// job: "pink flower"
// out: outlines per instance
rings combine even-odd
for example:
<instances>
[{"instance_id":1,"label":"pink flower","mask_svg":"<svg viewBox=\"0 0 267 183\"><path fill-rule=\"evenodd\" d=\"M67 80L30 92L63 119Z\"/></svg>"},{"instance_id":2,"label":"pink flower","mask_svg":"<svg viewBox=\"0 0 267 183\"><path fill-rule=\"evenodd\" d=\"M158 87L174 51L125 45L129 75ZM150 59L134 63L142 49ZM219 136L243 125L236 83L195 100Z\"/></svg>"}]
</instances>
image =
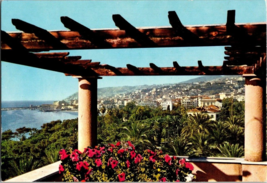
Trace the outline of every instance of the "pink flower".
<instances>
[{"instance_id":1,"label":"pink flower","mask_svg":"<svg viewBox=\"0 0 267 183\"><path fill-rule=\"evenodd\" d=\"M112 160L111 165L112 169L113 169L117 166L118 162L117 160Z\"/></svg>"},{"instance_id":2,"label":"pink flower","mask_svg":"<svg viewBox=\"0 0 267 183\"><path fill-rule=\"evenodd\" d=\"M176 175L178 175L178 173L180 170L180 169L176 169L176 173L175 171Z\"/></svg>"},{"instance_id":3,"label":"pink flower","mask_svg":"<svg viewBox=\"0 0 267 183\"><path fill-rule=\"evenodd\" d=\"M62 160L66 159L69 155L68 156L65 150L66 149L61 149L59 152L60 156L61 161Z\"/></svg>"},{"instance_id":4,"label":"pink flower","mask_svg":"<svg viewBox=\"0 0 267 183\"><path fill-rule=\"evenodd\" d=\"M97 158L101 157L101 152L98 150L96 150L95 153L95 157Z\"/></svg>"},{"instance_id":5,"label":"pink flower","mask_svg":"<svg viewBox=\"0 0 267 183\"><path fill-rule=\"evenodd\" d=\"M80 171L83 165L83 162L79 162L76 164L76 168L79 172Z\"/></svg>"},{"instance_id":6,"label":"pink flower","mask_svg":"<svg viewBox=\"0 0 267 183\"><path fill-rule=\"evenodd\" d=\"M87 171L86 176L91 174L93 171L93 169L91 168Z\"/></svg>"},{"instance_id":7,"label":"pink flower","mask_svg":"<svg viewBox=\"0 0 267 183\"><path fill-rule=\"evenodd\" d=\"M194 168L192 164L188 162L186 162L185 165L185 167L191 170L191 172Z\"/></svg>"},{"instance_id":8,"label":"pink flower","mask_svg":"<svg viewBox=\"0 0 267 183\"><path fill-rule=\"evenodd\" d=\"M167 154L166 156L165 154L165 158L166 164L167 162L170 166L171 164L171 157Z\"/></svg>"},{"instance_id":9,"label":"pink flower","mask_svg":"<svg viewBox=\"0 0 267 183\"><path fill-rule=\"evenodd\" d=\"M100 147L100 150L102 154L106 152L104 151L105 149L105 147Z\"/></svg>"},{"instance_id":10,"label":"pink flower","mask_svg":"<svg viewBox=\"0 0 267 183\"><path fill-rule=\"evenodd\" d=\"M76 148L73 152L80 154L82 154L81 151L80 151L77 149Z\"/></svg>"},{"instance_id":11,"label":"pink flower","mask_svg":"<svg viewBox=\"0 0 267 183\"><path fill-rule=\"evenodd\" d=\"M138 154L134 161L136 163L134 164L140 163L143 158L140 154Z\"/></svg>"},{"instance_id":12,"label":"pink flower","mask_svg":"<svg viewBox=\"0 0 267 183\"><path fill-rule=\"evenodd\" d=\"M89 149L88 153L88 157L92 158L96 153L94 149Z\"/></svg>"},{"instance_id":13,"label":"pink flower","mask_svg":"<svg viewBox=\"0 0 267 183\"><path fill-rule=\"evenodd\" d=\"M180 182L180 180L176 180L175 182Z\"/></svg>"},{"instance_id":14,"label":"pink flower","mask_svg":"<svg viewBox=\"0 0 267 183\"><path fill-rule=\"evenodd\" d=\"M82 165L84 169L88 170L89 168L88 169L89 165L85 160Z\"/></svg>"},{"instance_id":15,"label":"pink flower","mask_svg":"<svg viewBox=\"0 0 267 183\"><path fill-rule=\"evenodd\" d=\"M130 161L128 159L126 162L127 168L131 167L130 166Z\"/></svg>"},{"instance_id":16,"label":"pink flower","mask_svg":"<svg viewBox=\"0 0 267 183\"><path fill-rule=\"evenodd\" d=\"M108 167L111 163L113 159L111 156L108 161L107 165Z\"/></svg>"},{"instance_id":17,"label":"pink flower","mask_svg":"<svg viewBox=\"0 0 267 183\"><path fill-rule=\"evenodd\" d=\"M125 150L124 149L120 149L119 151L118 149L118 154L123 154L123 153Z\"/></svg>"},{"instance_id":18,"label":"pink flower","mask_svg":"<svg viewBox=\"0 0 267 183\"><path fill-rule=\"evenodd\" d=\"M102 163L101 159L96 159L95 162L97 166L98 167L102 165Z\"/></svg>"},{"instance_id":19,"label":"pink flower","mask_svg":"<svg viewBox=\"0 0 267 183\"><path fill-rule=\"evenodd\" d=\"M109 148L108 151L112 153L113 152L113 148Z\"/></svg>"},{"instance_id":20,"label":"pink flower","mask_svg":"<svg viewBox=\"0 0 267 183\"><path fill-rule=\"evenodd\" d=\"M185 163L185 159L183 158L184 159L180 159L179 162L180 165L184 165Z\"/></svg>"},{"instance_id":21,"label":"pink flower","mask_svg":"<svg viewBox=\"0 0 267 183\"><path fill-rule=\"evenodd\" d=\"M110 144L111 147L115 148L115 145L114 144Z\"/></svg>"},{"instance_id":22,"label":"pink flower","mask_svg":"<svg viewBox=\"0 0 267 183\"><path fill-rule=\"evenodd\" d=\"M125 173L123 172L119 174L118 177L119 181L121 182L125 181Z\"/></svg>"},{"instance_id":23,"label":"pink flower","mask_svg":"<svg viewBox=\"0 0 267 183\"><path fill-rule=\"evenodd\" d=\"M136 155L135 151L131 151L130 153L131 157L132 160Z\"/></svg>"},{"instance_id":24,"label":"pink flower","mask_svg":"<svg viewBox=\"0 0 267 183\"><path fill-rule=\"evenodd\" d=\"M116 144L116 146L121 146L119 145L121 144L119 140Z\"/></svg>"},{"instance_id":25,"label":"pink flower","mask_svg":"<svg viewBox=\"0 0 267 183\"><path fill-rule=\"evenodd\" d=\"M160 180L160 182L166 182L166 177L162 177Z\"/></svg>"},{"instance_id":26,"label":"pink flower","mask_svg":"<svg viewBox=\"0 0 267 183\"><path fill-rule=\"evenodd\" d=\"M132 146L132 150L135 150L135 148L133 144L129 141L128 140L128 144L131 148Z\"/></svg>"},{"instance_id":27,"label":"pink flower","mask_svg":"<svg viewBox=\"0 0 267 183\"><path fill-rule=\"evenodd\" d=\"M64 173L64 168L60 163L59 168L59 173L60 175L63 171Z\"/></svg>"},{"instance_id":28,"label":"pink flower","mask_svg":"<svg viewBox=\"0 0 267 183\"><path fill-rule=\"evenodd\" d=\"M151 161L154 163L156 160L155 161L154 156L150 156L149 159Z\"/></svg>"},{"instance_id":29,"label":"pink flower","mask_svg":"<svg viewBox=\"0 0 267 183\"><path fill-rule=\"evenodd\" d=\"M73 151L71 155L70 156L73 162L74 161L79 161L79 157L77 153Z\"/></svg>"}]
</instances>

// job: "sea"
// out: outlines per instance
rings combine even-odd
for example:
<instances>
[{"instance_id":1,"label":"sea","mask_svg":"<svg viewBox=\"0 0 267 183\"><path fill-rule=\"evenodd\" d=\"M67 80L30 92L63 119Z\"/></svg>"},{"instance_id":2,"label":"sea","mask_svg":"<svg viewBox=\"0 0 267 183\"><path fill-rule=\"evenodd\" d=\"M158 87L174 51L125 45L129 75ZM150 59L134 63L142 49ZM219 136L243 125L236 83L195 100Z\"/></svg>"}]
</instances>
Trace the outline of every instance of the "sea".
<instances>
[{"instance_id":1,"label":"sea","mask_svg":"<svg viewBox=\"0 0 267 183\"><path fill-rule=\"evenodd\" d=\"M25 109L23 110L15 110L1 111L1 132L3 132L10 129L14 132L19 128L23 127L34 128L40 129L43 124L46 123L57 120L61 120L62 121L68 119L74 119L78 117L78 112L56 111L58 112L42 112L38 110L35 110ZM43 104L51 104L55 101L3 101L1 102L1 106L2 108L23 107L28 107L31 105L37 106Z\"/></svg>"}]
</instances>

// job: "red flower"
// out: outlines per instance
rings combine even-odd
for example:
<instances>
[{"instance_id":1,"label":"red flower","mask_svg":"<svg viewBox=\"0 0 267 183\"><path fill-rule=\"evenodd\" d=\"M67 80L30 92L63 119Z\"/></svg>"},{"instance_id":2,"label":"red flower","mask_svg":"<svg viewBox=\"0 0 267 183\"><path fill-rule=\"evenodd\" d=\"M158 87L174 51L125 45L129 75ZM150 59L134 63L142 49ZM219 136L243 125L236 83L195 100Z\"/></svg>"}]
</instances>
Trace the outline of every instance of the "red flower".
<instances>
[{"instance_id":1,"label":"red flower","mask_svg":"<svg viewBox=\"0 0 267 183\"><path fill-rule=\"evenodd\" d=\"M115 145L114 144L110 144L111 147L115 148Z\"/></svg>"},{"instance_id":2,"label":"red flower","mask_svg":"<svg viewBox=\"0 0 267 183\"><path fill-rule=\"evenodd\" d=\"M73 151L71 155L70 156L73 162L74 161L79 161L79 157L77 153Z\"/></svg>"},{"instance_id":3,"label":"red flower","mask_svg":"<svg viewBox=\"0 0 267 183\"><path fill-rule=\"evenodd\" d=\"M160 182L166 182L166 177L162 177L160 180Z\"/></svg>"},{"instance_id":4,"label":"red flower","mask_svg":"<svg viewBox=\"0 0 267 183\"><path fill-rule=\"evenodd\" d=\"M136 163L134 164L140 163L143 158L140 154L138 154L134 161Z\"/></svg>"},{"instance_id":5,"label":"red flower","mask_svg":"<svg viewBox=\"0 0 267 183\"><path fill-rule=\"evenodd\" d=\"M89 149L88 153L89 151L88 156L88 157L92 158L96 153L94 149Z\"/></svg>"},{"instance_id":6,"label":"red flower","mask_svg":"<svg viewBox=\"0 0 267 183\"><path fill-rule=\"evenodd\" d=\"M175 182L180 182L180 180L176 180Z\"/></svg>"},{"instance_id":7,"label":"red flower","mask_svg":"<svg viewBox=\"0 0 267 183\"><path fill-rule=\"evenodd\" d=\"M97 158L101 157L101 152L98 150L96 150L95 153L95 157Z\"/></svg>"},{"instance_id":8,"label":"red flower","mask_svg":"<svg viewBox=\"0 0 267 183\"><path fill-rule=\"evenodd\" d=\"M132 146L132 150L135 150L135 148L133 144L129 141L128 140L128 144L131 148Z\"/></svg>"},{"instance_id":9,"label":"red flower","mask_svg":"<svg viewBox=\"0 0 267 183\"><path fill-rule=\"evenodd\" d=\"M185 159L183 158L184 159L180 159L179 162L180 165L184 165L185 163Z\"/></svg>"},{"instance_id":10,"label":"red flower","mask_svg":"<svg viewBox=\"0 0 267 183\"><path fill-rule=\"evenodd\" d=\"M83 162L79 162L76 164L76 168L79 172L80 171L83 165Z\"/></svg>"},{"instance_id":11,"label":"red flower","mask_svg":"<svg viewBox=\"0 0 267 183\"><path fill-rule=\"evenodd\" d=\"M88 170L89 168L88 169L89 165L85 160L82 165L84 169Z\"/></svg>"},{"instance_id":12,"label":"red flower","mask_svg":"<svg viewBox=\"0 0 267 183\"><path fill-rule=\"evenodd\" d=\"M130 166L130 161L128 159L126 162L127 168L131 167Z\"/></svg>"},{"instance_id":13,"label":"red flower","mask_svg":"<svg viewBox=\"0 0 267 183\"><path fill-rule=\"evenodd\" d=\"M123 154L124 150L125 149L120 149L119 151L118 149L118 154Z\"/></svg>"},{"instance_id":14,"label":"red flower","mask_svg":"<svg viewBox=\"0 0 267 183\"><path fill-rule=\"evenodd\" d=\"M93 169L91 168L87 171L86 175L90 175L92 173Z\"/></svg>"},{"instance_id":15,"label":"red flower","mask_svg":"<svg viewBox=\"0 0 267 183\"><path fill-rule=\"evenodd\" d=\"M136 155L135 151L131 151L130 153L131 157L132 160Z\"/></svg>"},{"instance_id":16,"label":"red flower","mask_svg":"<svg viewBox=\"0 0 267 183\"><path fill-rule=\"evenodd\" d=\"M77 149L76 148L73 152L80 154L82 154L81 151L80 151Z\"/></svg>"},{"instance_id":17,"label":"red flower","mask_svg":"<svg viewBox=\"0 0 267 183\"><path fill-rule=\"evenodd\" d=\"M102 165L102 163L101 159L96 159L95 162L97 166L98 167Z\"/></svg>"},{"instance_id":18,"label":"red flower","mask_svg":"<svg viewBox=\"0 0 267 183\"><path fill-rule=\"evenodd\" d=\"M119 140L116 144L116 146L121 146L119 145L121 144Z\"/></svg>"},{"instance_id":19,"label":"red flower","mask_svg":"<svg viewBox=\"0 0 267 183\"><path fill-rule=\"evenodd\" d=\"M85 180L81 180L81 182L87 182Z\"/></svg>"},{"instance_id":20,"label":"red flower","mask_svg":"<svg viewBox=\"0 0 267 183\"><path fill-rule=\"evenodd\" d=\"M63 171L64 173L64 168L60 163L59 168L59 173L60 175Z\"/></svg>"},{"instance_id":21,"label":"red flower","mask_svg":"<svg viewBox=\"0 0 267 183\"><path fill-rule=\"evenodd\" d=\"M68 156L65 150L66 149L61 149L59 152L60 156L61 161L62 160L66 159L69 155Z\"/></svg>"},{"instance_id":22,"label":"red flower","mask_svg":"<svg viewBox=\"0 0 267 183\"><path fill-rule=\"evenodd\" d=\"M176 169L176 173L175 171L176 175L178 175L178 173L180 170L180 169Z\"/></svg>"},{"instance_id":23,"label":"red flower","mask_svg":"<svg viewBox=\"0 0 267 183\"><path fill-rule=\"evenodd\" d=\"M176 160L178 158L175 156L173 156L173 159Z\"/></svg>"},{"instance_id":24,"label":"red flower","mask_svg":"<svg viewBox=\"0 0 267 183\"><path fill-rule=\"evenodd\" d=\"M100 147L100 149L101 153L105 153L105 150L104 152L105 147Z\"/></svg>"},{"instance_id":25,"label":"red flower","mask_svg":"<svg viewBox=\"0 0 267 183\"><path fill-rule=\"evenodd\" d=\"M191 172L194 168L192 164L188 162L186 162L185 165L185 167L191 170Z\"/></svg>"},{"instance_id":26,"label":"red flower","mask_svg":"<svg viewBox=\"0 0 267 183\"><path fill-rule=\"evenodd\" d=\"M109 166L111 163L113 159L114 158L110 157L107 164Z\"/></svg>"},{"instance_id":27,"label":"red flower","mask_svg":"<svg viewBox=\"0 0 267 183\"><path fill-rule=\"evenodd\" d=\"M167 154L166 156L165 154L165 158L166 164L167 162L170 166L171 164L171 157Z\"/></svg>"},{"instance_id":28,"label":"red flower","mask_svg":"<svg viewBox=\"0 0 267 183\"><path fill-rule=\"evenodd\" d=\"M108 151L110 151L112 153L113 152L113 148L109 148Z\"/></svg>"},{"instance_id":29,"label":"red flower","mask_svg":"<svg viewBox=\"0 0 267 183\"><path fill-rule=\"evenodd\" d=\"M155 161L154 156L150 156L149 159L151 161L154 163L156 160Z\"/></svg>"},{"instance_id":30,"label":"red flower","mask_svg":"<svg viewBox=\"0 0 267 183\"><path fill-rule=\"evenodd\" d=\"M113 169L117 166L118 162L117 160L112 160L111 165L112 169Z\"/></svg>"},{"instance_id":31,"label":"red flower","mask_svg":"<svg viewBox=\"0 0 267 183\"><path fill-rule=\"evenodd\" d=\"M123 172L119 174L118 177L119 181L121 182L125 181L125 173Z\"/></svg>"}]
</instances>

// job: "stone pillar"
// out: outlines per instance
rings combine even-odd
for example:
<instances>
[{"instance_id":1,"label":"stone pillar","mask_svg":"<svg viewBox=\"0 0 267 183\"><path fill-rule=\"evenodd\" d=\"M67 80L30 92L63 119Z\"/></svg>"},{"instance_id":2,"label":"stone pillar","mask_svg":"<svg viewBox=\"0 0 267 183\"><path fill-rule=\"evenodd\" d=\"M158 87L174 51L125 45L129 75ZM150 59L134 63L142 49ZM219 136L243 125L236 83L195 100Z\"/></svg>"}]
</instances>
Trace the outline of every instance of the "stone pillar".
<instances>
[{"instance_id":1,"label":"stone pillar","mask_svg":"<svg viewBox=\"0 0 267 183\"><path fill-rule=\"evenodd\" d=\"M252 161L257 162L263 160L265 156L264 151L265 153L265 146L264 142L265 142L264 138L267 138L264 136L265 124L264 116L265 114L265 77L262 79L258 77L245 77L245 161Z\"/></svg>"},{"instance_id":2,"label":"stone pillar","mask_svg":"<svg viewBox=\"0 0 267 183\"><path fill-rule=\"evenodd\" d=\"M95 77L93 78L79 78L78 100L79 103L78 108L78 148L81 152L82 151L88 146L95 146L97 143L97 78Z\"/></svg>"}]
</instances>

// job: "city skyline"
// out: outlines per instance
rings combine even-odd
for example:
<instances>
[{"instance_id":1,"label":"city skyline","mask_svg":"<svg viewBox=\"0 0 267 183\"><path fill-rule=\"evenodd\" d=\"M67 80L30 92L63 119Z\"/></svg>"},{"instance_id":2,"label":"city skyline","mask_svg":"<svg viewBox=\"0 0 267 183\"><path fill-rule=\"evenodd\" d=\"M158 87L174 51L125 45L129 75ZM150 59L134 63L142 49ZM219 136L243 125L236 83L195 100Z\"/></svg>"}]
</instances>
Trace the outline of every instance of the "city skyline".
<instances>
[{"instance_id":1,"label":"city skyline","mask_svg":"<svg viewBox=\"0 0 267 183\"><path fill-rule=\"evenodd\" d=\"M265 12L265 2L261 0L252 1L239 1L236 0L232 1L199 1L123 1L100 2L92 1L80 1L73 3L73 1L2 1L2 30L8 32L13 31L17 31L11 22L11 19L17 18L48 30L67 30L60 21L60 16L67 16L92 29L117 28L112 20L112 14L120 14L132 24L137 27L149 27L170 26L168 19L168 11L176 11L181 20L184 25L198 25L225 24L228 10L236 9L236 23L243 23L262 22L266 21ZM197 61L202 60L203 65L222 65L224 54L224 47L216 47L164 48L139 49L89 50L73 50L69 51L71 56L81 55L83 59L92 59L92 61L99 61L103 64L108 64L117 67L125 67L128 63L140 67L148 67L151 62L155 63L158 67L172 67L172 62L176 61L182 66L197 66ZM33 100L58 100L63 99L78 91L78 82L75 78L64 76L64 74L45 70L18 65L5 62L1 62L2 77L1 78L2 101ZM154 77L150 76L146 77L135 76L127 77L114 76L112 77L104 77L98 80L98 88L129 85L128 86L160 84L177 83L199 76L166 76Z\"/></svg>"}]
</instances>

